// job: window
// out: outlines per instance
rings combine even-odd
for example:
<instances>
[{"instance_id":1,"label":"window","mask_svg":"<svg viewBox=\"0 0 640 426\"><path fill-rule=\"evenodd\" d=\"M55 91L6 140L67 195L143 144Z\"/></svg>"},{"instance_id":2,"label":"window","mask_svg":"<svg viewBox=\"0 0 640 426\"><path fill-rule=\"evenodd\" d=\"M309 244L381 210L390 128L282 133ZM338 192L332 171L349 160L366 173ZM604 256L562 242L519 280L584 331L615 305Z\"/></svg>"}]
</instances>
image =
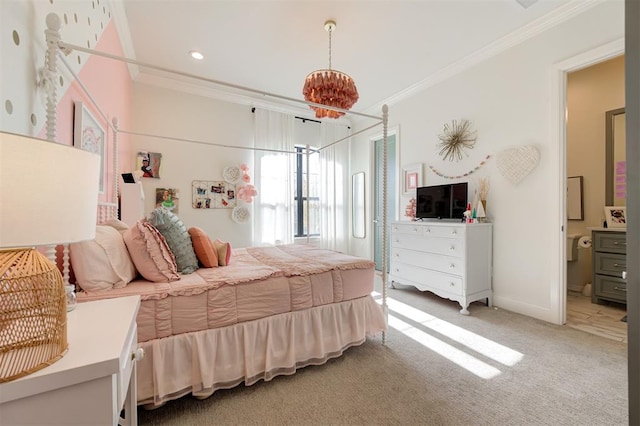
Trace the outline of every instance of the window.
<instances>
[{"instance_id":1,"label":"window","mask_svg":"<svg viewBox=\"0 0 640 426\"><path fill-rule=\"evenodd\" d=\"M306 147L297 146L295 151L299 154L296 157L296 165L294 177L294 237L306 237L309 229L309 236L320 236L320 206L319 197L320 191L319 156L312 147L310 150L311 154L309 157L309 195L306 194L307 187L306 160ZM306 223L305 211L309 205L309 224Z\"/></svg>"}]
</instances>

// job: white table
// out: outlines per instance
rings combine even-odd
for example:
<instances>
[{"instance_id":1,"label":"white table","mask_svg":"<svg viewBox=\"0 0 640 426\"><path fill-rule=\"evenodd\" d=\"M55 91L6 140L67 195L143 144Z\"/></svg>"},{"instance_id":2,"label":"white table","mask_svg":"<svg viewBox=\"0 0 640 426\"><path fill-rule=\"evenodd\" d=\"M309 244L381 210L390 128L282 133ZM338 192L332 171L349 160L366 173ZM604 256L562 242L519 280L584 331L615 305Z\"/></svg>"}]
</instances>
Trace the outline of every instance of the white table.
<instances>
[{"instance_id":1,"label":"white table","mask_svg":"<svg viewBox=\"0 0 640 426\"><path fill-rule=\"evenodd\" d=\"M75 310L68 313L68 352L59 360L50 366L24 377L0 385L0 425L36 424L57 425L81 424L86 425L137 425L135 361L144 355L137 350L137 331L136 318L140 303L139 296L125 297L78 304ZM125 411L124 419L119 418L123 407Z\"/></svg>"}]
</instances>

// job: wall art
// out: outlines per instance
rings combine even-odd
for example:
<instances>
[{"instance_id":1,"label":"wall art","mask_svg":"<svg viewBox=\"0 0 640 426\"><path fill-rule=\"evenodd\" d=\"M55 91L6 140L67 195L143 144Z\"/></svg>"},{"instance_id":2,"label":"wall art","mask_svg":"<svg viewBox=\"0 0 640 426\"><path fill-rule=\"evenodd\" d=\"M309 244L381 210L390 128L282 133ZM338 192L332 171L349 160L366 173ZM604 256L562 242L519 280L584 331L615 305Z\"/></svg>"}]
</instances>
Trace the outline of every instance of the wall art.
<instances>
[{"instance_id":1,"label":"wall art","mask_svg":"<svg viewBox=\"0 0 640 426\"><path fill-rule=\"evenodd\" d=\"M137 152L137 170L141 170L143 178L160 178L160 169L162 157L162 154L158 153L148 152Z\"/></svg>"},{"instance_id":2,"label":"wall art","mask_svg":"<svg viewBox=\"0 0 640 426\"><path fill-rule=\"evenodd\" d=\"M74 146L80 149L100 155L99 192L104 193L105 188L106 134L103 128L82 102L74 102L74 129L73 142Z\"/></svg>"},{"instance_id":3,"label":"wall art","mask_svg":"<svg viewBox=\"0 0 640 426\"><path fill-rule=\"evenodd\" d=\"M237 204L236 189L236 185L223 181L192 181L192 207L196 209L213 209L226 208L233 209Z\"/></svg>"},{"instance_id":4,"label":"wall art","mask_svg":"<svg viewBox=\"0 0 640 426\"><path fill-rule=\"evenodd\" d=\"M179 203L178 188L156 188L156 202L155 206L164 208L174 213L174 214L178 214L179 210Z\"/></svg>"}]
</instances>

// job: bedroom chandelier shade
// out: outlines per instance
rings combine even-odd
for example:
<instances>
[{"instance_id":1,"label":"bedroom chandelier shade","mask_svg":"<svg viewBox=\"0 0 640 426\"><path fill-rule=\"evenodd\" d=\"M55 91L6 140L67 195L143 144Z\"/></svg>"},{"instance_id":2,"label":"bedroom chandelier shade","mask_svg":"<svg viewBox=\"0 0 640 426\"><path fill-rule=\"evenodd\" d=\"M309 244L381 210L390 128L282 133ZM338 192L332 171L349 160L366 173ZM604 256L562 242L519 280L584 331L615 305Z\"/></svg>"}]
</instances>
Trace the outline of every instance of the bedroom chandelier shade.
<instances>
[{"instance_id":1,"label":"bedroom chandelier shade","mask_svg":"<svg viewBox=\"0 0 640 426\"><path fill-rule=\"evenodd\" d=\"M65 145L25 136L0 132L0 266L0 384L32 373L54 363L62 357L67 349L67 297L62 276L55 262L55 254L49 251L53 261L33 247L38 246L49 246L93 239L95 236L100 160L98 155Z\"/></svg>"},{"instance_id":2,"label":"bedroom chandelier shade","mask_svg":"<svg viewBox=\"0 0 640 426\"><path fill-rule=\"evenodd\" d=\"M330 20L325 22L324 28L329 34L329 68L317 70L307 75L302 92L305 100L311 102L341 109L348 110L358 101L359 95L354 81L349 75L331 68L331 36L336 27L335 21ZM343 112L314 106L310 106L315 112L316 118L338 118L346 113Z\"/></svg>"}]
</instances>

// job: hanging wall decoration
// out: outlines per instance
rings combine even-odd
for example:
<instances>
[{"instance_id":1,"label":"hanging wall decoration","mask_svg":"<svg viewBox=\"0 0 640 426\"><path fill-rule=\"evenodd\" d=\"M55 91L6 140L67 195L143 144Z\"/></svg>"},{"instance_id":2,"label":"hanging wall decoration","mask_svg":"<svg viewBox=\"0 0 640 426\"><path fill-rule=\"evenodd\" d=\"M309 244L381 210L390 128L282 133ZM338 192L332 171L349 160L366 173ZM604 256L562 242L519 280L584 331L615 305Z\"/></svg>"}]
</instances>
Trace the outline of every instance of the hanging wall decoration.
<instances>
[{"instance_id":1,"label":"hanging wall decoration","mask_svg":"<svg viewBox=\"0 0 640 426\"><path fill-rule=\"evenodd\" d=\"M170 211L175 214L178 214L178 206L179 200L178 193L178 189L174 188L156 188L156 208L161 207L166 209Z\"/></svg>"},{"instance_id":2,"label":"hanging wall decoration","mask_svg":"<svg viewBox=\"0 0 640 426\"><path fill-rule=\"evenodd\" d=\"M160 178L160 168L161 164L162 154L158 153L148 152L137 152L137 170L140 170L142 173L142 177L151 178Z\"/></svg>"},{"instance_id":3,"label":"hanging wall decoration","mask_svg":"<svg viewBox=\"0 0 640 426\"><path fill-rule=\"evenodd\" d=\"M474 147L476 140L476 132L470 130L471 122L467 120L463 120L459 121L453 120L450 126L448 123L444 125L444 133L438 136L441 142L438 145L440 149L439 155L443 156L443 160L455 161L459 161L463 158L463 154L467 155L465 151Z\"/></svg>"},{"instance_id":4,"label":"hanging wall decoration","mask_svg":"<svg viewBox=\"0 0 640 426\"><path fill-rule=\"evenodd\" d=\"M516 185L530 173L538 164L540 156L538 149L534 146L529 145L505 150L499 153L497 159L497 163L498 169L503 176Z\"/></svg>"},{"instance_id":5,"label":"hanging wall decoration","mask_svg":"<svg viewBox=\"0 0 640 426\"><path fill-rule=\"evenodd\" d=\"M477 166L463 174L454 176L455 175L448 175L441 172L432 166L428 166L431 171L437 175L443 178L450 179L459 179L463 177L467 177L475 172L485 165L491 156L487 155L484 160L481 161Z\"/></svg>"},{"instance_id":6,"label":"hanging wall decoration","mask_svg":"<svg viewBox=\"0 0 640 426\"><path fill-rule=\"evenodd\" d=\"M236 205L236 185L221 181L192 181L192 207L196 209L211 209L226 208L233 209Z\"/></svg>"}]
</instances>

